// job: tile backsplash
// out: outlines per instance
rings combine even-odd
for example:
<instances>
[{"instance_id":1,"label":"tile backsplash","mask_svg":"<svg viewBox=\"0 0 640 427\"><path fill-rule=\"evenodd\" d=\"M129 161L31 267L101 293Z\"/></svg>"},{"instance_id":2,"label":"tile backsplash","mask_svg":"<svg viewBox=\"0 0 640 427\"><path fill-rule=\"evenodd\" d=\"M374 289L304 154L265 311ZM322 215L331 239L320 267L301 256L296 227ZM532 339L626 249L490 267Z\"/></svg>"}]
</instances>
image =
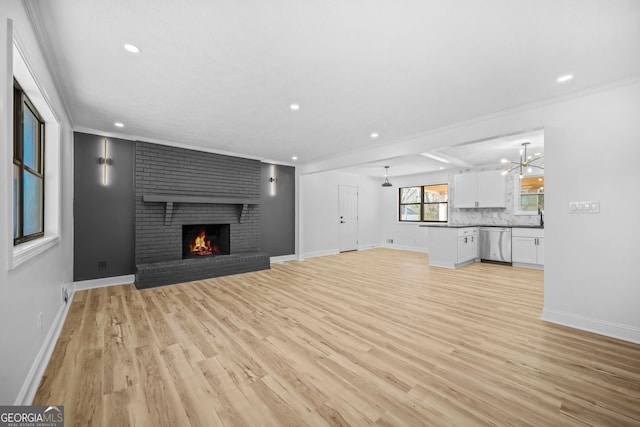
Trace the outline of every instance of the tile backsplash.
<instances>
[{"instance_id":1,"label":"tile backsplash","mask_svg":"<svg viewBox=\"0 0 640 427\"><path fill-rule=\"evenodd\" d=\"M458 171L452 171L448 177L449 187L448 191L449 203L449 223L455 225L517 225L539 225L540 219L538 215L514 215L514 179L518 179L516 175L512 174L507 175L505 188L506 208L502 209L498 208L456 208L455 203L455 196L454 175L466 172Z\"/></svg>"}]
</instances>

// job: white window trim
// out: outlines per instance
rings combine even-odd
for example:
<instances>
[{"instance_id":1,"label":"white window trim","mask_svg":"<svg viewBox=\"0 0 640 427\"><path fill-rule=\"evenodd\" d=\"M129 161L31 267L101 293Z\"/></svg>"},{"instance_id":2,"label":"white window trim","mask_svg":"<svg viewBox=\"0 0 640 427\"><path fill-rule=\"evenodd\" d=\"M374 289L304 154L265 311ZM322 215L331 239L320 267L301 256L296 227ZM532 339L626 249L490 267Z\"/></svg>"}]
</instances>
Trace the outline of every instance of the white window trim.
<instances>
[{"instance_id":1,"label":"white window trim","mask_svg":"<svg viewBox=\"0 0 640 427\"><path fill-rule=\"evenodd\" d=\"M45 222L45 236L16 246L13 245L13 191L8 191L7 205L9 229L7 235L12 237L6 242L10 246L8 268L11 270L51 248L57 245L60 241L61 220L60 157L61 122L55 113L45 91L35 76L19 41L14 32L12 47L12 61L8 64L9 72L10 86L13 87L13 78L15 78L45 121ZM13 90L7 100L8 110L9 135L11 139L9 143L11 154L9 158L13 158Z\"/></svg>"},{"instance_id":2,"label":"white window trim","mask_svg":"<svg viewBox=\"0 0 640 427\"><path fill-rule=\"evenodd\" d=\"M521 187L520 180L517 175L514 175L514 215L519 216L537 216L539 212L535 211L524 211L520 210L521 194ZM544 176L544 174L536 174L530 176Z\"/></svg>"}]
</instances>

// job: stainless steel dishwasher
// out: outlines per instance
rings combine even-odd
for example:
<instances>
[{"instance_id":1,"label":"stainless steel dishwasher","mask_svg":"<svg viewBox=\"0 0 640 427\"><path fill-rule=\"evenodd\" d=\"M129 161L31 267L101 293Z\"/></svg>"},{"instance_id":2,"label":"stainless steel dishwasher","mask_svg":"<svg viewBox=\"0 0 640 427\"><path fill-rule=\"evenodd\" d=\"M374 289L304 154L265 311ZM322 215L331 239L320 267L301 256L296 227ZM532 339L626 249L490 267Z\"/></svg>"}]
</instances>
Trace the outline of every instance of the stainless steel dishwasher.
<instances>
[{"instance_id":1,"label":"stainless steel dishwasher","mask_svg":"<svg viewBox=\"0 0 640 427\"><path fill-rule=\"evenodd\" d=\"M511 264L512 258L511 227L480 227L480 255L481 261L497 262L502 263Z\"/></svg>"}]
</instances>

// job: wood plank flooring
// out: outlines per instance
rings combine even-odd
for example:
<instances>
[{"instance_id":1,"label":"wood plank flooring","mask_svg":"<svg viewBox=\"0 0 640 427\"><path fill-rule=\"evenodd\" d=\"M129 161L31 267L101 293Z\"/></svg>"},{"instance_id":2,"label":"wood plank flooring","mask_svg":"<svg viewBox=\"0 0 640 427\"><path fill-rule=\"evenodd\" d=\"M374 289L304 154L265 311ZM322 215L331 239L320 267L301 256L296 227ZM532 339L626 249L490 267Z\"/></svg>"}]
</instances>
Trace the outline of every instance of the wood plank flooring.
<instances>
[{"instance_id":1,"label":"wood plank flooring","mask_svg":"<svg viewBox=\"0 0 640 427\"><path fill-rule=\"evenodd\" d=\"M375 249L276 265L271 270L139 291L129 285L76 292L59 340L33 404L64 404L67 425L140 426L358 426L521 425L544 426L585 425L617 426L640 425L640 346L542 322L543 272L488 264L474 264L455 271L428 267L426 254L384 249Z\"/></svg>"}]
</instances>

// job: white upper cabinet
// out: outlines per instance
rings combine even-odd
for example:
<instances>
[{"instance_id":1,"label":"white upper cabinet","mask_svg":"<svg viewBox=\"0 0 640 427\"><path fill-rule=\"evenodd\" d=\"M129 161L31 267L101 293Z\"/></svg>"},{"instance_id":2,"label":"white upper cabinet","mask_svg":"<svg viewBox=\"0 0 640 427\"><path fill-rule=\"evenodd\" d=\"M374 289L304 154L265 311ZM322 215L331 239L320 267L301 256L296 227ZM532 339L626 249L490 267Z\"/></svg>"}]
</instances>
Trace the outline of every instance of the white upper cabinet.
<instances>
[{"instance_id":1,"label":"white upper cabinet","mask_svg":"<svg viewBox=\"0 0 640 427\"><path fill-rule=\"evenodd\" d=\"M487 171L484 172L460 174L454 176L454 207L459 208L506 208L505 185L505 178L500 171Z\"/></svg>"},{"instance_id":2,"label":"white upper cabinet","mask_svg":"<svg viewBox=\"0 0 640 427\"><path fill-rule=\"evenodd\" d=\"M477 201L477 174L472 173L455 175L454 180L454 206L457 208L475 208Z\"/></svg>"},{"instance_id":3,"label":"white upper cabinet","mask_svg":"<svg viewBox=\"0 0 640 427\"><path fill-rule=\"evenodd\" d=\"M505 185L506 180L504 175L502 175L501 171L489 171L487 172L481 172L477 174L478 181L477 182L478 199L479 207L506 208Z\"/></svg>"}]
</instances>

